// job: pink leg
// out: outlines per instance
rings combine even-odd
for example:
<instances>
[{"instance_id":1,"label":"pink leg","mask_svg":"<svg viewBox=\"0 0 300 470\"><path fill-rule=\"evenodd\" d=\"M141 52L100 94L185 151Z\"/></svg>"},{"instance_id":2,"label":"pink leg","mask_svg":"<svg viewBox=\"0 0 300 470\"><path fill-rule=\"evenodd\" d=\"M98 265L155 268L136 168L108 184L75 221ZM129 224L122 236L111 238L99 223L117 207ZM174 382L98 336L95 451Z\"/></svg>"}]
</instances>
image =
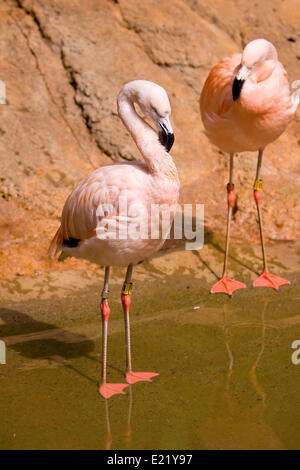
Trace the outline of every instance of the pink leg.
<instances>
[{"instance_id":1,"label":"pink leg","mask_svg":"<svg viewBox=\"0 0 300 470\"><path fill-rule=\"evenodd\" d=\"M227 196L228 204L227 221L226 244L224 263L223 274L221 279L212 287L210 292L213 294L216 293L225 293L231 297L234 291L246 287L246 285L238 281L232 279L228 277L227 272L228 253L229 249L230 229L231 219L232 213L232 209L234 205L235 198L234 191L234 184L232 183L233 167L233 153L230 156L230 180L227 186L227 190L228 198Z\"/></svg>"},{"instance_id":2,"label":"pink leg","mask_svg":"<svg viewBox=\"0 0 300 470\"><path fill-rule=\"evenodd\" d=\"M262 179L260 179L260 174L263 152L263 148L259 152L257 168L256 179L254 185L254 198L256 203L258 215L259 226L263 260L263 271L261 275L253 282L253 287L269 287L279 291L279 286L285 285L289 285L290 281L272 274L268 270L265 249L263 233L262 220L261 208L260 207L261 201L261 197Z\"/></svg>"},{"instance_id":3,"label":"pink leg","mask_svg":"<svg viewBox=\"0 0 300 470\"><path fill-rule=\"evenodd\" d=\"M125 325L126 349L126 372L125 374L127 383L132 385L133 384L140 381L146 381L151 382L153 377L159 375L158 373L148 372L132 372L131 355L130 326L129 314L130 310L131 300L131 296L132 284L131 279L133 266L129 265L127 270L126 277L122 290L121 295L121 299L124 313Z\"/></svg>"},{"instance_id":4,"label":"pink leg","mask_svg":"<svg viewBox=\"0 0 300 470\"><path fill-rule=\"evenodd\" d=\"M100 306L102 318L102 369L101 382L99 388L99 393L106 399L107 399L116 394L124 394L123 390L128 386L127 384L115 383L107 383L106 380L107 356L107 338L108 322L110 314L110 308L108 302L108 288L109 270L108 266L105 271L105 283L104 288L102 294L102 300Z\"/></svg>"}]
</instances>

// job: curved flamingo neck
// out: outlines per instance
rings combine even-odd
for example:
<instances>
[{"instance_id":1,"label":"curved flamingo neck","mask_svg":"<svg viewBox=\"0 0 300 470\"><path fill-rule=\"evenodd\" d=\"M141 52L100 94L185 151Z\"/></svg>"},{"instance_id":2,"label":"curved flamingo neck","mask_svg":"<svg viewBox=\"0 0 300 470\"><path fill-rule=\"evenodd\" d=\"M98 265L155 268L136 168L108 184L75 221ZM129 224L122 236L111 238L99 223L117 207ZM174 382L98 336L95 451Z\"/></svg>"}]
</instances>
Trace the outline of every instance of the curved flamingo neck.
<instances>
[{"instance_id":1,"label":"curved flamingo neck","mask_svg":"<svg viewBox=\"0 0 300 470\"><path fill-rule=\"evenodd\" d=\"M179 181L177 170L172 158L159 141L156 133L137 113L134 106L134 96L127 96L126 92L118 95L118 110L120 118L127 129L130 133L145 161L151 173L156 176L167 177L175 181Z\"/></svg>"}]
</instances>

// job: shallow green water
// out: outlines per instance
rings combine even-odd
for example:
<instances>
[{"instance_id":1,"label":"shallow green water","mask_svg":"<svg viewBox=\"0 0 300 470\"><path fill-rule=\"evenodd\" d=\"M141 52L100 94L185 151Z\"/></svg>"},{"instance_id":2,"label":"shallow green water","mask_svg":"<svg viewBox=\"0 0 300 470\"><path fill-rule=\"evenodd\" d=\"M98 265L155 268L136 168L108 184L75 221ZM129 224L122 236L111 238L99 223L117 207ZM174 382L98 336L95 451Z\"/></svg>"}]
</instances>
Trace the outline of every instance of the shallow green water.
<instances>
[{"instance_id":1,"label":"shallow green water","mask_svg":"<svg viewBox=\"0 0 300 470\"><path fill-rule=\"evenodd\" d=\"M125 396L115 396L106 402L98 395L97 386L100 373L101 326L98 312L98 295L95 289L60 300L29 301L23 304L7 304L0 307L1 336L7 343L7 365L0 365L0 417L0 449L233 449L300 449L300 367L291 363L291 343L300 337L300 289L297 274L291 274L292 287L282 287L280 293L263 288L257 289L250 288L237 292L233 299L208 295L208 285L187 275L176 275L163 282L136 283L132 302L132 333L133 365L135 370L159 372L160 376L151 383L138 383L131 387ZM111 287L111 318L109 326L109 381L122 381L125 358L123 319L118 297L118 286Z\"/></svg>"}]
</instances>

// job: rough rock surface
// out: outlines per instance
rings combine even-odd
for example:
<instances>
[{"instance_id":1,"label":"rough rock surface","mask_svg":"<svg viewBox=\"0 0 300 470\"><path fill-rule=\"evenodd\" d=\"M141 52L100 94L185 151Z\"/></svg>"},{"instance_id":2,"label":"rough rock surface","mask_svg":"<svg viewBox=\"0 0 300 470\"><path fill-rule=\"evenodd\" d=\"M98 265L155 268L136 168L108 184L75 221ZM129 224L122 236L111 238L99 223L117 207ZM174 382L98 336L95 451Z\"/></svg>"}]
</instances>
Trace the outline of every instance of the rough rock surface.
<instances>
[{"instance_id":1,"label":"rough rock surface","mask_svg":"<svg viewBox=\"0 0 300 470\"><path fill-rule=\"evenodd\" d=\"M109 162L140 157L117 115L116 94L125 82L137 78L152 79L167 89L172 105L172 118L176 139L172 152L179 171L182 185L181 202L205 203L205 224L210 231L225 232L227 167L228 159L210 144L204 135L199 113L199 95L208 71L219 58L241 50L248 41L258 37L265 37L276 45L280 59L288 71L290 83L300 78L300 12L298 0L268 0L250 3L244 0L170 0L138 0L7 0L0 3L0 79L6 83L7 104L1 105L0 140L0 277L7 278L51 269L82 268L86 263L68 259L64 263L50 262L47 257L47 247L57 227L64 200L77 181L94 169ZM299 111L297 117L280 139L266 149L263 169L264 183L263 212L269 239L294 239L299 237L300 128ZM246 154L237 159L235 180L238 197L232 234L237 240L258 241L258 234L252 190L256 161L255 154Z\"/></svg>"}]
</instances>

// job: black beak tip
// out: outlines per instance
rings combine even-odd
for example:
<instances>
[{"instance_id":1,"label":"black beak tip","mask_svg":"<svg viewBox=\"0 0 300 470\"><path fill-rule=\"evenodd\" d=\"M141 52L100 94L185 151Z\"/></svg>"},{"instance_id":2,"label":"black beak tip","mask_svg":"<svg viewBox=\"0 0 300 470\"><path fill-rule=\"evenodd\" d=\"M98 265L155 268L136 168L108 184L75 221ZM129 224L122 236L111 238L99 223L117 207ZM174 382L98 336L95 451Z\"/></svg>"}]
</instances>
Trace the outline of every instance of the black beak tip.
<instances>
[{"instance_id":1,"label":"black beak tip","mask_svg":"<svg viewBox=\"0 0 300 470\"><path fill-rule=\"evenodd\" d=\"M168 143L166 147L167 151L169 152L171 149L174 143L175 137L173 133L169 133L168 136Z\"/></svg>"},{"instance_id":2,"label":"black beak tip","mask_svg":"<svg viewBox=\"0 0 300 470\"><path fill-rule=\"evenodd\" d=\"M167 152L169 152L171 149L174 143L175 138L173 133L170 133L168 132L164 129L162 129L159 133L159 139L160 143L164 146Z\"/></svg>"},{"instance_id":3,"label":"black beak tip","mask_svg":"<svg viewBox=\"0 0 300 470\"><path fill-rule=\"evenodd\" d=\"M244 80L240 80L236 78L235 77L232 88L232 93L233 101L235 101L239 98L244 82Z\"/></svg>"}]
</instances>

